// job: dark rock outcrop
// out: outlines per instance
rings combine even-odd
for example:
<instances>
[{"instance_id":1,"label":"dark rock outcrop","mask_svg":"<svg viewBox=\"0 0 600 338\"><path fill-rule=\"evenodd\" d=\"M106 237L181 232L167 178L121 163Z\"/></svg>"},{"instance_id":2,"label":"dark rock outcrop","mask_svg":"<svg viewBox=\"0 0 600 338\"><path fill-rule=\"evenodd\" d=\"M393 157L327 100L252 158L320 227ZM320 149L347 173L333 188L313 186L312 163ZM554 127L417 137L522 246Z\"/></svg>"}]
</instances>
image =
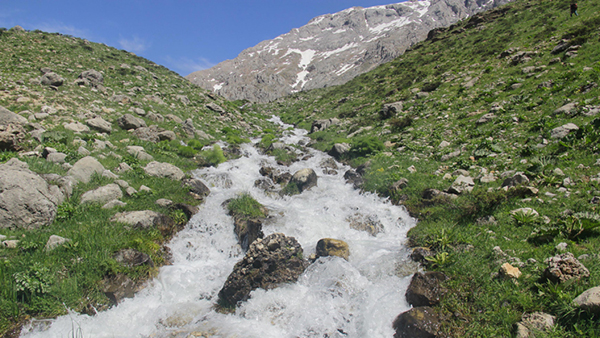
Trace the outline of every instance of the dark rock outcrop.
<instances>
[{"instance_id":1,"label":"dark rock outcrop","mask_svg":"<svg viewBox=\"0 0 600 338\"><path fill-rule=\"evenodd\" d=\"M394 338L433 338L438 337L438 332L440 327L441 321L439 317L431 307L424 306L414 308L399 315L393 322L393 327L395 331Z\"/></svg>"},{"instance_id":2,"label":"dark rock outcrop","mask_svg":"<svg viewBox=\"0 0 600 338\"><path fill-rule=\"evenodd\" d=\"M182 180L182 185L186 187L190 190L190 194L196 199L198 200L202 200L210 194L210 190L201 180L193 178L190 178Z\"/></svg>"},{"instance_id":3,"label":"dark rock outcrop","mask_svg":"<svg viewBox=\"0 0 600 338\"><path fill-rule=\"evenodd\" d=\"M280 233L276 233L255 241L250 246L248 251L243 259L235 265L233 272L229 275L223 287L219 293L219 303L225 307L234 307L240 302L248 299L251 291L258 288L267 289L272 289L283 283L295 282L304 271L308 263L303 258L303 251L299 243L292 237L288 237Z\"/></svg>"},{"instance_id":4,"label":"dark rock outcrop","mask_svg":"<svg viewBox=\"0 0 600 338\"><path fill-rule=\"evenodd\" d=\"M418 272L414 274L406 293L406 298L409 304L414 307L425 306L433 306L439 304L442 298L447 291L448 290L440 286L440 283L448 279L448 278L444 273L436 271L429 271L424 273Z\"/></svg>"}]
</instances>

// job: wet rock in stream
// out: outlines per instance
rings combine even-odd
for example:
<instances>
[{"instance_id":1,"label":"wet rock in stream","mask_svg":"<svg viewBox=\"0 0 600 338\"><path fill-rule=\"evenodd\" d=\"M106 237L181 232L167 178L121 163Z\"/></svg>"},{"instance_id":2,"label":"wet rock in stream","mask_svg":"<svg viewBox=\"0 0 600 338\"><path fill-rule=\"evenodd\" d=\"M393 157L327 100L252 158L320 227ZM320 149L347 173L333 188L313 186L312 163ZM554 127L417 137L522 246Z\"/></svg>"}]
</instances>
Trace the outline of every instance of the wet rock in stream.
<instances>
[{"instance_id":1,"label":"wet rock in stream","mask_svg":"<svg viewBox=\"0 0 600 338\"><path fill-rule=\"evenodd\" d=\"M229 275L223 287L219 293L219 304L224 307L234 307L240 302L248 299L251 291L258 288L267 289L272 289L283 283L295 282L308 266L308 262L303 259L303 249L295 238L286 236L280 233L275 233L263 239L258 239L251 244L244 258L234 266L233 272Z\"/></svg>"}]
</instances>

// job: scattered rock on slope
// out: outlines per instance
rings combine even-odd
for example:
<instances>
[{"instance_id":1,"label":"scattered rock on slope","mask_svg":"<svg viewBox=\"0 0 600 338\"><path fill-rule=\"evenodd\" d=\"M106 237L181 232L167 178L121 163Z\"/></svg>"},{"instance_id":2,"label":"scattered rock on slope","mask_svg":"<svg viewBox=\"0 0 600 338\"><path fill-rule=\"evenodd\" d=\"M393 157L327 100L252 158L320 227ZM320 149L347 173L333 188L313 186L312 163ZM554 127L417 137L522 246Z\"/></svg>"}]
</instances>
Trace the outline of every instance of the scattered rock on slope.
<instances>
[{"instance_id":1,"label":"scattered rock on slope","mask_svg":"<svg viewBox=\"0 0 600 338\"><path fill-rule=\"evenodd\" d=\"M0 228L11 228L36 229L51 224L56 216L57 210L57 206L63 201L64 197L57 186L49 185L45 180L35 173L31 171L26 163L22 162L14 158L3 164L0 164Z\"/></svg>"}]
</instances>

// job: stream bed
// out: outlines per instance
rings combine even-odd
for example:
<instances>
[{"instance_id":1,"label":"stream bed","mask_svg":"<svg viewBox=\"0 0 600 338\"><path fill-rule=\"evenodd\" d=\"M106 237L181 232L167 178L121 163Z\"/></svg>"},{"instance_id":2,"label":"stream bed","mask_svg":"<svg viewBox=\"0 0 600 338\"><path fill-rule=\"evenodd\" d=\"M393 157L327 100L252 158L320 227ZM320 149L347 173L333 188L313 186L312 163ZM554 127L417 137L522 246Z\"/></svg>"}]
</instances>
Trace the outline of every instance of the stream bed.
<instances>
[{"instance_id":1,"label":"stream bed","mask_svg":"<svg viewBox=\"0 0 600 338\"><path fill-rule=\"evenodd\" d=\"M201 180L211 189L211 193L184 229L175 236L168 245L173 255L172 265L161 267L158 276L133 298L124 300L117 306L92 316L72 312L41 325L24 328L21 337L31 338L36 337L238 337L242 338L349 337L393 337L392 323L396 316L410 308L404 295L416 266L409 258L409 249L405 246L407 232L416 222L405 210L371 193L362 193L346 182L343 175L350 168L336 162L337 169L324 172L323 163L332 159L326 154L310 148L299 157L304 158L288 167L278 165L273 157L263 155L251 144L242 144L242 157L213 167L194 170L193 175ZM314 253L317 242L323 238L335 238L349 243L350 255L348 261L338 257L321 257L308 267L296 283L283 285L274 289L253 291L249 300L240 304L234 313L224 314L214 311L218 293L236 263L245 256L233 231L233 220L222 203L243 193L248 193L269 210L270 216L263 225L263 234L282 233L296 238L303 248L305 258ZM262 177L259 171L263 165L292 173L304 168L312 168L318 175L318 185L296 196L284 196L255 187L255 181ZM280 140L289 145L307 143L306 130L292 129ZM349 225L353 222L368 222L378 230L372 233L354 229Z\"/></svg>"}]
</instances>

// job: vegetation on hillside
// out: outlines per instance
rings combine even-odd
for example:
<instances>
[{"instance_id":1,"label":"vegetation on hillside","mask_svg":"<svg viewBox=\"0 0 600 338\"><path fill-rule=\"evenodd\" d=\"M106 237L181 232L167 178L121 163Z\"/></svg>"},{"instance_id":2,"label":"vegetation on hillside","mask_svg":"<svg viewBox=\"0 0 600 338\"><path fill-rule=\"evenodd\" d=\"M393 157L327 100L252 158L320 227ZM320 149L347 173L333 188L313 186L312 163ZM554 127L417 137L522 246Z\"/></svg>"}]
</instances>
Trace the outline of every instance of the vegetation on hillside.
<instances>
[{"instance_id":1,"label":"vegetation on hillside","mask_svg":"<svg viewBox=\"0 0 600 338\"><path fill-rule=\"evenodd\" d=\"M341 157L353 165L368 164L363 188L380 194L405 207L420 222L409 233L411 245L427 247L435 254L426 262L428 269L443 271L452 278L443 284L450 289L440 306L444 333L454 337L508 337L523 314L541 311L557 316L557 327L546 335L552 337L600 337L598 318L575 307L571 301L584 291L600 284L600 232L597 219L600 190L598 184L600 83L600 1L580 3L579 16L569 17L569 2L518 1L430 33L429 40L414 46L401 57L341 86L298 93L261 107L281 115L284 121L308 129L314 120L338 118L339 122L322 131L312 133L313 147L327 151L336 143L349 143L353 149ZM544 260L561 252L566 248L590 270L590 277L564 284L556 284L543 280ZM474 190L456 195L423 196L429 188L444 192L461 173L475 178ZM523 274L518 280L497 278L499 268L505 261L518 266ZM529 183L515 188L502 188L503 180L519 172L527 176ZM402 109L391 116L385 112L384 104L402 102ZM578 129L559 136L557 128L572 122ZM510 212L519 208L534 208L540 216ZM391 186L402 177L409 181L401 191Z\"/></svg>"},{"instance_id":2,"label":"vegetation on hillside","mask_svg":"<svg viewBox=\"0 0 600 338\"><path fill-rule=\"evenodd\" d=\"M127 146L141 146L155 161L172 163L187 173L201 165L217 165L235 154L234 147L252 137L260 136L264 128L275 134L277 129L260 114L240 112L236 105L199 88L171 71L126 51L68 36L37 31L30 32L0 29L0 105L28 119L27 131L31 132L20 145L21 150L0 152L0 164L15 157L27 163L35 173L66 175L69 166L87 155L79 149L84 148L107 169L113 171L123 162L133 169L117 175L135 191L121 198L125 205L106 210L97 204L80 204L80 197L85 192L113 182L111 178L96 176L89 183L77 185L68 199L59 206L55 221L49 226L34 230L0 228L1 240L19 240L16 248L0 248L0 336L18 333L18 326L30 317L51 317L66 314L69 309L92 314L113 304L104 291L103 282L119 275L125 275L136 283L153 275L169 258L168 252L162 245L188 220L184 212L156 204L157 199L169 199L175 204L196 205L202 203L191 195L188 188L170 179L150 176L142 169L152 160L133 154ZM152 210L168 216L172 221L165 226L142 229L109 221L118 211ZM142 140L130 131L118 127L117 119L125 114L133 114L147 124L174 133L175 139L156 142ZM84 123L92 117L101 117L112 124L112 133L94 131L76 132L65 127L69 123ZM123 249L134 249L149 256L153 263L130 267L115 261L115 254ZM76 83L80 74L90 69L102 73L104 81L99 87ZM52 163L39 156L46 146L68 155L64 165ZM49 69L65 79L61 86L40 85L40 76ZM50 252L44 249L50 235L57 235L72 240ZM189 124L181 123L190 118L196 131L189 132ZM144 184L150 191L140 189Z\"/></svg>"}]
</instances>

